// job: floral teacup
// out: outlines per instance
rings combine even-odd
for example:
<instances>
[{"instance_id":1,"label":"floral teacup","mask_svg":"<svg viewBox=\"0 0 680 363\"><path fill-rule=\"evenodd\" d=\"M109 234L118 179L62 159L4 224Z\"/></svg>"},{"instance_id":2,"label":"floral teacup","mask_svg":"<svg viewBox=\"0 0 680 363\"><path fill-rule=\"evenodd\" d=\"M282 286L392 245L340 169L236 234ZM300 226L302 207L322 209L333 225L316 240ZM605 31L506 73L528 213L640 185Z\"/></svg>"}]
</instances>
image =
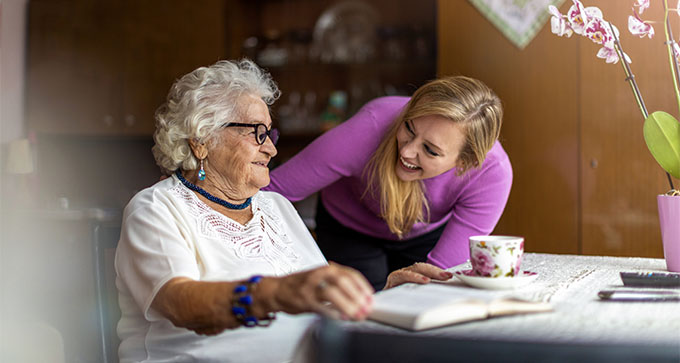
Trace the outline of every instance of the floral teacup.
<instances>
[{"instance_id":1,"label":"floral teacup","mask_svg":"<svg viewBox=\"0 0 680 363\"><path fill-rule=\"evenodd\" d=\"M469 238L470 246L470 260L474 275L479 276L495 278L502 277L514 277L522 274L520 270L524 248L524 238L512 236L495 236L472 236Z\"/></svg>"}]
</instances>

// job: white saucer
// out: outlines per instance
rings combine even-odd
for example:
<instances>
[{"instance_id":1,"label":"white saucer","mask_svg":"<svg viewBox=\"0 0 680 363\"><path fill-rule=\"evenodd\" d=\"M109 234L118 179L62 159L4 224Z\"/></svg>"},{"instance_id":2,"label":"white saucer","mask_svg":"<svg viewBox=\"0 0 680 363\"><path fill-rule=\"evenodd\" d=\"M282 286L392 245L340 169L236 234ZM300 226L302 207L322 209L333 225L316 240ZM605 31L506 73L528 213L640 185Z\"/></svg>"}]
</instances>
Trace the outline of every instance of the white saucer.
<instances>
[{"instance_id":1,"label":"white saucer","mask_svg":"<svg viewBox=\"0 0 680 363\"><path fill-rule=\"evenodd\" d=\"M466 284L477 288L497 290L517 288L528 284L535 280L538 276L537 272L523 271L521 275L513 277L502 277L494 278L477 276L473 274L472 270L462 270L460 271L455 271L454 275Z\"/></svg>"}]
</instances>

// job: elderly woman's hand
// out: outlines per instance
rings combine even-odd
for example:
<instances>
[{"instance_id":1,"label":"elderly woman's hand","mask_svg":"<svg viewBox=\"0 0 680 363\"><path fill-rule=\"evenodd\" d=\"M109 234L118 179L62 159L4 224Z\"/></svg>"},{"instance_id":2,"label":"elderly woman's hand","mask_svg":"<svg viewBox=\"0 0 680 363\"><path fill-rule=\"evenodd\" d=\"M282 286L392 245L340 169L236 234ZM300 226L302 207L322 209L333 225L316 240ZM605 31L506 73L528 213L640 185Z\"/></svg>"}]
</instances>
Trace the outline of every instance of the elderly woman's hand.
<instances>
[{"instance_id":1,"label":"elderly woman's hand","mask_svg":"<svg viewBox=\"0 0 680 363\"><path fill-rule=\"evenodd\" d=\"M444 281L453 277L453 274L433 265L423 262L419 262L410 266L394 271L388 275L387 281L385 286L383 289L391 288L402 284L411 282L412 283L425 284L429 283L432 279Z\"/></svg>"},{"instance_id":2,"label":"elderly woman's hand","mask_svg":"<svg viewBox=\"0 0 680 363\"><path fill-rule=\"evenodd\" d=\"M278 278L274 293L275 309L290 313L298 313L311 311L323 314L330 317L357 320L364 320L370 312L372 307L372 296L374 291L366 279L356 270L330 262L331 265Z\"/></svg>"},{"instance_id":3,"label":"elderly woman's hand","mask_svg":"<svg viewBox=\"0 0 680 363\"><path fill-rule=\"evenodd\" d=\"M364 277L357 270L331 263L331 265L280 277L264 277L253 292L252 314L257 317L263 317L269 312L281 311L293 314L308 312L317 312L331 317L358 320L364 320L371 311L373 289ZM239 328L241 324L231 312L234 287L243 282L214 282L196 281L186 278L179 277L171 280L160 289L151 306L172 322L175 326L190 329L201 335L216 335L227 329Z\"/></svg>"}]
</instances>

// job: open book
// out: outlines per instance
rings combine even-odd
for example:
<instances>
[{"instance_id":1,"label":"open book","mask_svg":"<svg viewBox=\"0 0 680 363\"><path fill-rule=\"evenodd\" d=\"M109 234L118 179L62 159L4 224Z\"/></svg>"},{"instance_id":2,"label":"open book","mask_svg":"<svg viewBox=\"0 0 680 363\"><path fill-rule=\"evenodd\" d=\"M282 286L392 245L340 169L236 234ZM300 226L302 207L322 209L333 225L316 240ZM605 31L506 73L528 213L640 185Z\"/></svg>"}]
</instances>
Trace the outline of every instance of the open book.
<instances>
[{"instance_id":1,"label":"open book","mask_svg":"<svg viewBox=\"0 0 680 363\"><path fill-rule=\"evenodd\" d=\"M406 284L376 293L374 300L373 312L369 315L369 319L379 322L415 331L427 329L469 321L485 319L497 316L552 311L552 306L548 303L522 300L512 297L508 297L508 292L489 291L438 283L432 283L424 285Z\"/></svg>"}]
</instances>

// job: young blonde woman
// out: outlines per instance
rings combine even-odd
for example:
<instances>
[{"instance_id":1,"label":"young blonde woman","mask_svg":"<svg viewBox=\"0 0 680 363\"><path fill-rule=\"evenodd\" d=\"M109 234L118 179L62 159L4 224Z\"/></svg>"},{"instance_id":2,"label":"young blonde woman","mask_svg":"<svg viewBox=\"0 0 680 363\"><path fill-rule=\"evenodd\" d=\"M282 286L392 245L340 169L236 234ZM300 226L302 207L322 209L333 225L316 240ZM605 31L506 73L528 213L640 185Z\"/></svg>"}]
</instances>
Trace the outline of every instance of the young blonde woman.
<instances>
[{"instance_id":1,"label":"young blonde woman","mask_svg":"<svg viewBox=\"0 0 680 363\"><path fill-rule=\"evenodd\" d=\"M468 236L490 234L503 212L512 185L512 168L507 155L498 141L502 122L502 105L495 93L481 81L463 76L455 76L431 81L420 88L410 97L383 97L369 102L355 116L321 136L290 160L274 170L268 190L277 191L293 202L320 191L316 220L317 241L326 258L355 268L362 272L376 289L384 287L388 273L423 260L445 269L469 259Z\"/></svg>"}]
</instances>

